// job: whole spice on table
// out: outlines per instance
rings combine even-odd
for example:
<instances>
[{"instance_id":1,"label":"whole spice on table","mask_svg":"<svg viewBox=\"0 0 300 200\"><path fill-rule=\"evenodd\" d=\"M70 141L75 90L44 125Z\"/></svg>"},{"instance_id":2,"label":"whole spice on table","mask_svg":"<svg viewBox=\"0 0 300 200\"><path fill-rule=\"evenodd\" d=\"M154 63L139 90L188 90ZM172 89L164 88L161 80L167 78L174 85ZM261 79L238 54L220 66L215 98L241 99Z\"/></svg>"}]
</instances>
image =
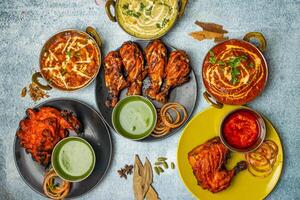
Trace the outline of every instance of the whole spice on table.
<instances>
[{"instance_id":1,"label":"whole spice on table","mask_svg":"<svg viewBox=\"0 0 300 200\"><path fill-rule=\"evenodd\" d=\"M214 39L214 42L218 43L224 41L228 39L229 38L224 36L224 34L228 33L228 31L224 30L222 25L217 24L213 23L208 23L197 21L194 23L203 29L204 30L189 33L189 35L193 37L195 39L201 41L207 39Z\"/></svg>"},{"instance_id":2,"label":"whole spice on table","mask_svg":"<svg viewBox=\"0 0 300 200\"><path fill-rule=\"evenodd\" d=\"M117 171L120 177L120 178L124 178L127 179L127 175L131 175L133 170L133 165L128 165L127 163L124 167Z\"/></svg>"},{"instance_id":3,"label":"whole spice on table","mask_svg":"<svg viewBox=\"0 0 300 200\"><path fill-rule=\"evenodd\" d=\"M36 102L37 101L41 100L43 98L47 98L50 96L45 92L47 91L52 89L53 88L49 85L43 85L36 80L43 77L42 76L40 72L35 72L32 76L32 83L29 84L28 88L29 94L32 100ZM27 87L24 87L21 92L21 97L25 97L27 93Z\"/></svg>"},{"instance_id":4,"label":"whole spice on table","mask_svg":"<svg viewBox=\"0 0 300 200\"><path fill-rule=\"evenodd\" d=\"M31 83L29 86L29 92L30 96L32 99L32 100L36 102L37 101L41 100L43 98L47 98L50 96L36 84L35 83Z\"/></svg>"},{"instance_id":5,"label":"whole spice on table","mask_svg":"<svg viewBox=\"0 0 300 200\"><path fill-rule=\"evenodd\" d=\"M157 175L159 175L165 171L165 170L169 169L169 164L167 162L167 158L165 157L158 157L156 163L155 161L154 171L155 171ZM175 169L175 165L172 161L170 164L171 165L171 169Z\"/></svg>"},{"instance_id":6,"label":"whole spice on table","mask_svg":"<svg viewBox=\"0 0 300 200\"><path fill-rule=\"evenodd\" d=\"M25 97L27 93L27 87L24 87L21 92L21 97Z\"/></svg>"},{"instance_id":7,"label":"whole spice on table","mask_svg":"<svg viewBox=\"0 0 300 200\"><path fill-rule=\"evenodd\" d=\"M157 192L156 192L151 184L152 184L153 180L153 174L151 165L148 159L146 158L144 165L142 163L138 155L136 155L135 158L134 170L133 175L133 188L134 192L135 200L142 200L146 198L146 200L159 200Z\"/></svg>"}]
</instances>

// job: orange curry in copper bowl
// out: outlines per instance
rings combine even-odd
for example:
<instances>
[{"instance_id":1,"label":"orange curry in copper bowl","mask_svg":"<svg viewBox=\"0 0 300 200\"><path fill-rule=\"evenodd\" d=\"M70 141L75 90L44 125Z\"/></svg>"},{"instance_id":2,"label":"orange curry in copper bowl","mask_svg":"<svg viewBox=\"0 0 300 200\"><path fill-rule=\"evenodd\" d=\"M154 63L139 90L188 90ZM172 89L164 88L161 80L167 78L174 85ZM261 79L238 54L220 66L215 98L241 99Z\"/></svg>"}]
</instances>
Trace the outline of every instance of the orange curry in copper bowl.
<instances>
[{"instance_id":1,"label":"orange curry in copper bowl","mask_svg":"<svg viewBox=\"0 0 300 200\"><path fill-rule=\"evenodd\" d=\"M244 40L232 39L225 41L216 45L209 51L205 57L202 68L202 76L206 91L204 94L205 99L214 106L221 109L223 104L238 105L242 105L252 100L260 94L264 88L266 84L268 76L268 69L266 61L261 51L265 48L266 44L264 37L260 35L257 39L260 43L260 50L254 45ZM249 39L248 35L245 39Z\"/></svg>"},{"instance_id":2,"label":"orange curry in copper bowl","mask_svg":"<svg viewBox=\"0 0 300 200\"><path fill-rule=\"evenodd\" d=\"M99 46L95 39L92 36L85 32L77 30L66 30L58 33L51 37L45 44L42 49L40 56L40 74L48 83L52 87L66 91L73 91L84 87L91 83L98 73L101 65L101 54Z\"/></svg>"}]
</instances>

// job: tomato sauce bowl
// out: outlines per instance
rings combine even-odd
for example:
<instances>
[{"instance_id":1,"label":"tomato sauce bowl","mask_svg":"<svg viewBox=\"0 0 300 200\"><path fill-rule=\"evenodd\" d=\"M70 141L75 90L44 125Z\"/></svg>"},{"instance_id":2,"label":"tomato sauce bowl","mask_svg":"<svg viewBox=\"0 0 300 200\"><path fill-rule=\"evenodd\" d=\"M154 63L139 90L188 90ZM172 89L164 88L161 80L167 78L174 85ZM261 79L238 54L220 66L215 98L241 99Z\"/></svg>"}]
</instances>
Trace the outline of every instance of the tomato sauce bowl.
<instances>
[{"instance_id":1,"label":"tomato sauce bowl","mask_svg":"<svg viewBox=\"0 0 300 200\"><path fill-rule=\"evenodd\" d=\"M258 148L264 140L266 135L266 126L263 117L257 112L252 109L243 107L244 108L239 108L233 111L228 113L223 119L220 124L220 136L221 140L226 147L232 151L243 153L251 152Z\"/></svg>"}]
</instances>

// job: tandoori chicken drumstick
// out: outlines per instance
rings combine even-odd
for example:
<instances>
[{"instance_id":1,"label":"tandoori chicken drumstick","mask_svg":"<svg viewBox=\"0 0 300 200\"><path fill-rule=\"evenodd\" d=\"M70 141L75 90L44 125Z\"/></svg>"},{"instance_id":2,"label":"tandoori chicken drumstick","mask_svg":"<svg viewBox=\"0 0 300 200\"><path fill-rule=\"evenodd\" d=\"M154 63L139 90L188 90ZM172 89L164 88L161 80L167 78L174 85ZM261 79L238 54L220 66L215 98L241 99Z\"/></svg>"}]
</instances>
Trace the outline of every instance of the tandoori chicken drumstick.
<instances>
[{"instance_id":1,"label":"tandoori chicken drumstick","mask_svg":"<svg viewBox=\"0 0 300 200\"><path fill-rule=\"evenodd\" d=\"M107 107L114 107L118 101L120 92L126 87L128 86L128 82L125 79L122 73L123 69L123 66L121 57L118 51L110 51L112 52L108 53L104 60L104 64L105 82L106 86L108 89L108 97L106 102L105 103Z\"/></svg>"},{"instance_id":2,"label":"tandoori chicken drumstick","mask_svg":"<svg viewBox=\"0 0 300 200\"><path fill-rule=\"evenodd\" d=\"M189 60L187 55L184 51L180 50L176 50L176 51L171 52L165 71L166 71L166 75L165 84L161 92L156 96L156 100L157 100L161 102L166 102L168 96L171 89L183 84L189 81L189 74L191 69L189 64Z\"/></svg>"},{"instance_id":3,"label":"tandoori chicken drumstick","mask_svg":"<svg viewBox=\"0 0 300 200\"><path fill-rule=\"evenodd\" d=\"M125 70L126 78L130 85L129 86L127 93L127 95L141 95L142 93L142 82L147 74L147 72L145 69L144 64L144 60L142 52L138 46L138 45L133 42L129 41L124 43L123 44L119 50Z\"/></svg>"},{"instance_id":4,"label":"tandoori chicken drumstick","mask_svg":"<svg viewBox=\"0 0 300 200\"><path fill-rule=\"evenodd\" d=\"M164 44L159 40L155 40L151 42L150 42L146 48L145 50L147 65L148 76L149 76L151 82L150 87L146 89L145 94L151 98L156 100L156 97L159 92L163 82L163 78L165 77L165 67L167 63L167 50Z\"/></svg>"}]
</instances>

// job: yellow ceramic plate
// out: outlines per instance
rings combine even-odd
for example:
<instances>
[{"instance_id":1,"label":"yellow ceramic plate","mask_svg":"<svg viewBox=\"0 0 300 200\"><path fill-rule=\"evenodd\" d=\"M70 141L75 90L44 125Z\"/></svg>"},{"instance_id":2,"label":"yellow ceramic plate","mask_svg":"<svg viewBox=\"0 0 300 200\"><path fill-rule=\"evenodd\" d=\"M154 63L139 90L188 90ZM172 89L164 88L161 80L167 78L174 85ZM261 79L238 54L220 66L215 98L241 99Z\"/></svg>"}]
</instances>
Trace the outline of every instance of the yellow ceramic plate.
<instances>
[{"instance_id":1,"label":"yellow ceramic plate","mask_svg":"<svg viewBox=\"0 0 300 200\"><path fill-rule=\"evenodd\" d=\"M264 178L256 177L252 176L247 170L238 173L233 179L230 186L225 190L214 194L198 186L191 167L188 161L188 153L195 147L218 135L219 125L224 116L229 112L240 107L241 106L225 106L221 109L218 109L211 107L199 113L191 120L183 131L178 147L177 158L179 172L184 183L189 190L196 198L203 200L243 200L264 199L274 188L280 177L283 165L283 154L282 145L278 134L270 122L265 118L267 130L266 138L274 141L278 145L279 151L277 160L270 175ZM226 168L232 169L238 161L245 160L243 154L239 153L235 153L231 152L231 157L227 162Z\"/></svg>"}]
</instances>

